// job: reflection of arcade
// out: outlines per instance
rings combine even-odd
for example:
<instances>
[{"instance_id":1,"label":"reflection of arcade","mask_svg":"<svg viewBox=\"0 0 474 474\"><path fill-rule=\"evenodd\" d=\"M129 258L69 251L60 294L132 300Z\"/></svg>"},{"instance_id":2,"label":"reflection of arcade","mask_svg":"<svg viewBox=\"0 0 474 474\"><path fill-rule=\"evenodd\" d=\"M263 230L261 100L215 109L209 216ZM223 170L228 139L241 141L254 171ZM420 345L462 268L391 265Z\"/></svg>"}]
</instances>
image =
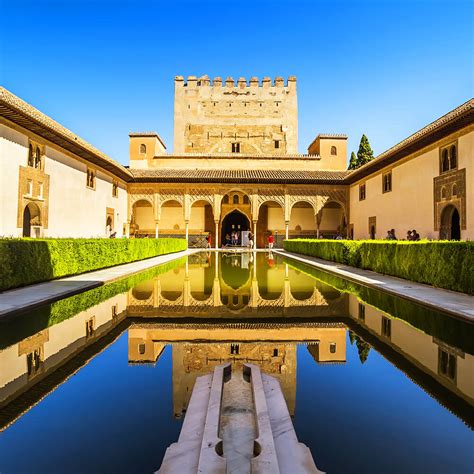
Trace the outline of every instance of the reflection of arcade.
<instances>
[{"instance_id":1,"label":"reflection of arcade","mask_svg":"<svg viewBox=\"0 0 474 474\"><path fill-rule=\"evenodd\" d=\"M173 274L161 275L150 281L139 285L129 292L128 315L135 317L177 316L202 315L208 317L218 316L239 317L256 317L258 312L258 317L274 316L318 317L347 316L347 295L279 262L278 258L271 262L268 261L268 255L251 253L223 254L221 258L217 254L209 254L209 259L189 259L184 267L173 270Z\"/></svg>"},{"instance_id":2,"label":"reflection of arcade","mask_svg":"<svg viewBox=\"0 0 474 474\"><path fill-rule=\"evenodd\" d=\"M173 376L173 399L175 416L179 416L186 411L196 377L210 372L218 365L228 361L240 370L243 363L252 363L260 366L263 372L273 375L279 380L291 415L295 410L296 384L296 347L298 343L308 344L308 349L317 363L328 362L344 363L346 359L346 327L341 323L333 323L302 323L297 326L284 323L177 324L169 323L132 325L128 330L129 344L129 362L134 364L139 363L155 363L167 344L172 344ZM318 348L318 355L314 355L314 348Z\"/></svg>"}]
</instances>

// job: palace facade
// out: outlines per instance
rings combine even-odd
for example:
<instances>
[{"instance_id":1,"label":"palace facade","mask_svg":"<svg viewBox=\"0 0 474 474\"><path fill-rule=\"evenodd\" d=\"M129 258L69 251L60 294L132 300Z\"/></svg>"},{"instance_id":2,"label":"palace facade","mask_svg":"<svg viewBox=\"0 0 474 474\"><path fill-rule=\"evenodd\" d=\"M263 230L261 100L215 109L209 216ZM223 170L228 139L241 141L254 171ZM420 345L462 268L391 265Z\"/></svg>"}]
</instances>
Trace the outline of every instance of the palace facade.
<instances>
[{"instance_id":1,"label":"palace facade","mask_svg":"<svg viewBox=\"0 0 474 474\"><path fill-rule=\"evenodd\" d=\"M384 238L388 229L394 228L399 239L405 237L407 230L415 228L422 238L474 239L473 176L474 137L474 100L470 100L412 135L355 171L347 171L347 139L345 135L321 134L308 146L308 154L298 154L297 91L295 78L281 79L216 79L177 76L175 82L174 151L170 155L157 132L130 132L130 166L124 167L5 89L0 88L0 236L65 237L140 237L175 236L188 239L190 246L205 246L205 236L211 234L212 246L220 246L232 232L253 231L255 247L264 247L270 232L275 236L277 247L285 238L306 237L335 237L338 233L355 239Z\"/></svg>"}]
</instances>

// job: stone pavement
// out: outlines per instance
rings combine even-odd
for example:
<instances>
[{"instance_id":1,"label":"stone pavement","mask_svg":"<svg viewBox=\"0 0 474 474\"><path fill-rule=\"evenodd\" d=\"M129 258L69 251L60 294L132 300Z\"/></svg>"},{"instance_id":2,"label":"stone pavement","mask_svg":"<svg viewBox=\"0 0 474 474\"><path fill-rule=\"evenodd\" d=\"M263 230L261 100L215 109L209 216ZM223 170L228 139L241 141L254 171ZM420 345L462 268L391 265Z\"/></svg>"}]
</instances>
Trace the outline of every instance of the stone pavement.
<instances>
[{"instance_id":1,"label":"stone pavement","mask_svg":"<svg viewBox=\"0 0 474 474\"><path fill-rule=\"evenodd\" d=\"M283 250L273 250L277 254L288 257L362 285L381 290L395 296L407 299L431 308L444 312L461 319L474 323L474 297L463 293L437 288L427 285L403 279L345 265L317 258L294 253Z\"/></svg>"},{"instance_id":2,"label":"stone pavement","mask_svg":"<svg viewBox=\"0 0 474 474\"><path fill-rule=\"evenodd\" d=\"M29 285L25 287L0 292L0 318L29 309L79 293L131 275L178 258L202 251L202 249L189 249L184 251L175 253L162 255L155 257L130 263L107 268L91 272L41 283Z\"/></svg>"}]
</instances>

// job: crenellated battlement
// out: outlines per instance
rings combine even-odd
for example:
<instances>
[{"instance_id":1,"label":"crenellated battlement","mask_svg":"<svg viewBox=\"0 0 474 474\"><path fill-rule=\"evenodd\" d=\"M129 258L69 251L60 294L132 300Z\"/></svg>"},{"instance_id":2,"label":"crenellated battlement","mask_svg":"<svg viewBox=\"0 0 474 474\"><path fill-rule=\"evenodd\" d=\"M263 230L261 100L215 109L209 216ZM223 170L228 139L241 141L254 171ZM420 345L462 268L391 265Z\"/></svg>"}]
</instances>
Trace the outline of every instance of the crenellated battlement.
<instances>
[{"instance_id":1,"label":"crenellated battlement","mask_svg":"<svg viewBox=\"0 0 474 474\"><path fill-rule=\"evenodd\" d=\"M286 87L291 89L296 87L296 76L289 76L286 81L286 85L284 78L280 76L275 77L273 80L269 77L264 77L260 82L259 78L253 76L248 80L244 77L239 77L236 81L232 77L228 77L224 80L220 77L215 77L212 81L206 74L200 77L194 76L188 76L186 82L183 76L175 76L175 87L186 87L190 88L203 87L211 87L218 88L222 87L229 88L236 88L241 89L258 87L267 88L281 88Z\"/></svg>"},{"instance_id":2,"label":"crenellated battlement","mask_svg":"<svg viewBox=\"0 0 474 474\"><path fill-rule=\"evenodd\" d=\"M175 77L175 130L174 151L178 153L226 153L230 152L248 154L264 154L269 155L297 153L297 100L296 77L291 76L286 80L282 77L247 78L217 77L211 80L207 75L199 76Z\"/></svg>"}]
</instances>

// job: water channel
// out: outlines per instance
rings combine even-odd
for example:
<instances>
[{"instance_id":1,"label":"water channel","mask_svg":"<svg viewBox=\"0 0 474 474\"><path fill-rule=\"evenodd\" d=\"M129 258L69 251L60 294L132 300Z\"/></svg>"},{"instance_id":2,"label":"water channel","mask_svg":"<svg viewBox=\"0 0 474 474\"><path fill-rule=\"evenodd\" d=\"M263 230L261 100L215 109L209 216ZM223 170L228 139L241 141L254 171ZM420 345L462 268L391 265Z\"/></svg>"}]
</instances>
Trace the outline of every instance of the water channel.
<instances>
[{"instance_id":1,"label":"water channel","mask_svg":"<svg viewBox=\"0 0 474 474\"><path fill-rule=\"evenodd\" d=\"M202 252L149 270L141 274L74 296L0 322L0 473L22 472L49 473L78 472L155 472L160 466L166 447L177 440L196 377L210 372L217 365L229 361L236 369L246 362L257 364L280 382L299 440L310 447L318 468L329 473L350 472L415 472L470 473L474 467L474 325L350 282L271 253L226 253Z\"/></svg>"}]
</instances>

